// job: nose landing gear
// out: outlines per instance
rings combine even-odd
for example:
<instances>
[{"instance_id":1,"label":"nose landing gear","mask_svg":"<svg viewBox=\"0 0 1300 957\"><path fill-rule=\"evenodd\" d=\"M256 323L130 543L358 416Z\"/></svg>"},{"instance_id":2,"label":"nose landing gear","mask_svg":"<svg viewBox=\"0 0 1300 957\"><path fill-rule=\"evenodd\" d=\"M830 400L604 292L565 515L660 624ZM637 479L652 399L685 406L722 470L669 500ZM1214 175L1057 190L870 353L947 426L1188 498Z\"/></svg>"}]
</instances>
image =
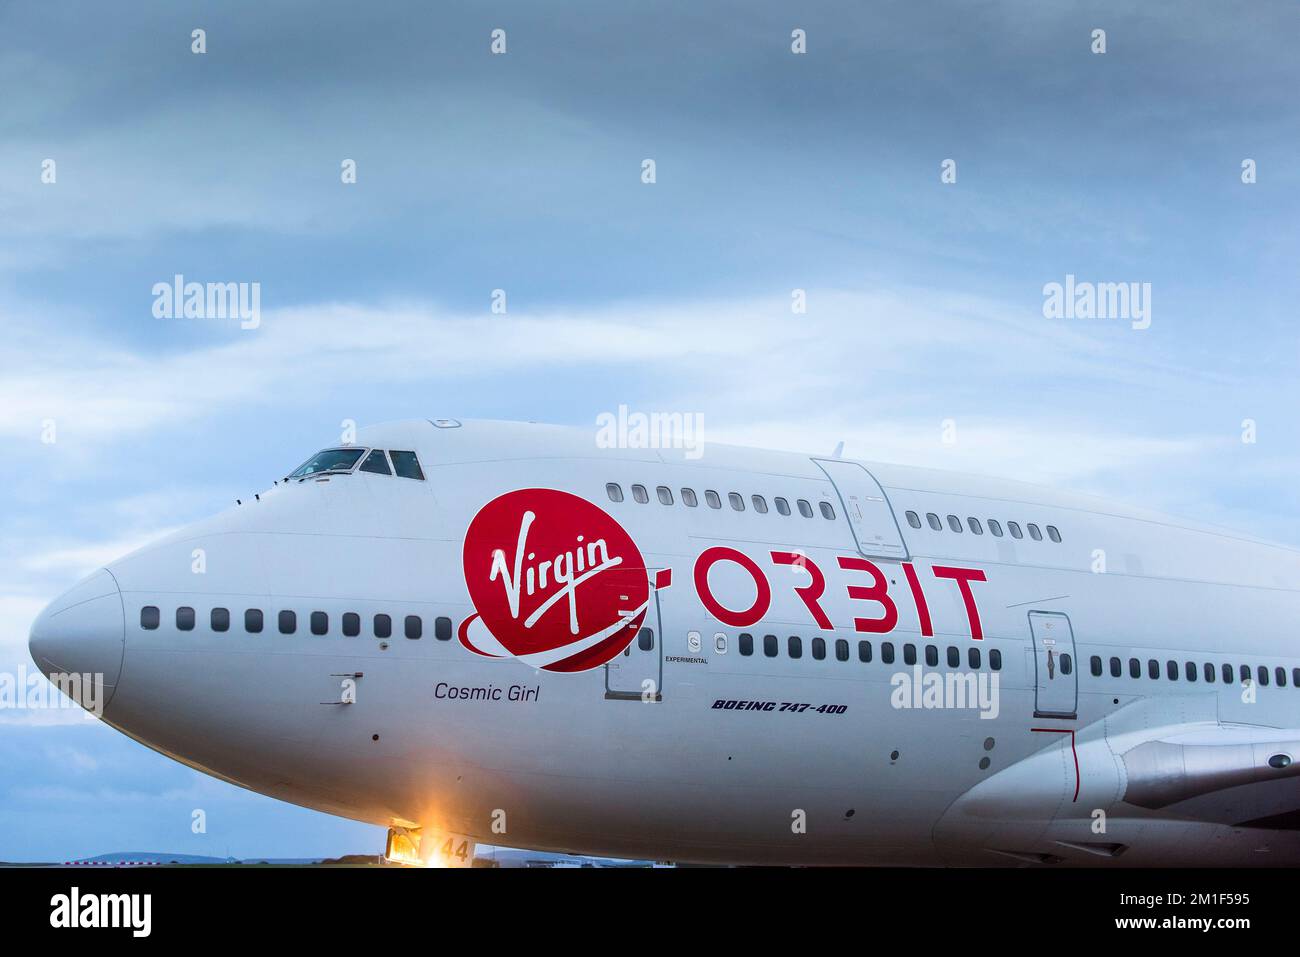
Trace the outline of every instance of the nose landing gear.
<instances>
[{"instance_id":1,"label":"nose landing gear","mask_svg":"<svg viewBox=\"0 0 1300 957\"><path fill-rule=\"evenodd\" d=\"M476 845L474 839L437 830L393 826L389 828L384 856L388 863L419 867L469 867L473 864Z\"/></svg>"}]
</instances>

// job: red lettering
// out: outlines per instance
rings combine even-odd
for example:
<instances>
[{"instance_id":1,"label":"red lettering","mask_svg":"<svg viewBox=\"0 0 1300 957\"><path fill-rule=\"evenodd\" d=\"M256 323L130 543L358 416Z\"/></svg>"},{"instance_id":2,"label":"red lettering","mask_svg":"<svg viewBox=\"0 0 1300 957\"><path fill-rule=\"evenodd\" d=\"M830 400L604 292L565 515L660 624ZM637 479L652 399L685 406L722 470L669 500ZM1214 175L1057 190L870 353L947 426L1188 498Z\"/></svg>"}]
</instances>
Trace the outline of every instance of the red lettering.
<instances>
[{"instance_id":1,"label":"red lettering","mask_svg":"<svg viewBox=\"0 0 1300 957\"><path fill-rule=\"evenodd\" d=\"M854 618L855 631L870 633L887 633L893 630L898 620L897 608L887 592L887 578L874 563L862 558L852 557L838 557L838 564L842 569L867 572L873 576L873 586L851 585L847 587L847 593L851 599L874 601L880 604L885 612L880 619Z\"/></svg>"},{"instance_id":2,"label":"red lettering","mask_svg":"<svg viewBox=\"0 0 1300 957\"><path fill-rule=\"evenodd\" d=\"M905 561L902 565L917 610L920 627L920 632L923 637L932 637L934 633L927 602L920 586L913 564Z\"/></svg>"},{"instance_id":3,"label":"red lettering","mask_svg":"<svg viewBox=\"0 0 1300 957\"><path fill-rule=\"evenodd\" d=\"M698 556L694 566L694 581L697 592L706 609L717 619L725 624L737 627L745 627L757 623L768 611L771 601L771 590L765 575L755 562L744 554L732 548L721 546L715 546L707 549ZM713 595L709 587L708 576L713 565L721 561L728 561L743 567L753 578L757 592L754 603L750 608L740 611L733 611L723 606Z\"/></svg>"},{"instance_id":4,"label":"red lettering","mask_svg":"<svg viewBox=\"0 0 1300 957\"><path fill-rule=\"evenodd\" d=\"M825 592L826 584L824 575L813 561L806 556L792 552L774 551L770 553L772 561L777 564L804 568L812 579L809 584L794 587L795 592L805 605L820 629L827 630L834 630L831 621L819 604L819 600Z\"/></svg>"},{"instance_id":5,"label":"red lettering","mask_svg":"<svg viewBox=\"0 0 1300 957\"><path fill-rule=\"evenodd\" d=\"M971 637L975 640L982 640L983 634L978 609L970 585L971 581L987 581L983 570L943 566L932 566L932 571L935 577L956 580L965 605L970 627Z\"/></svg>"}]
</instances>

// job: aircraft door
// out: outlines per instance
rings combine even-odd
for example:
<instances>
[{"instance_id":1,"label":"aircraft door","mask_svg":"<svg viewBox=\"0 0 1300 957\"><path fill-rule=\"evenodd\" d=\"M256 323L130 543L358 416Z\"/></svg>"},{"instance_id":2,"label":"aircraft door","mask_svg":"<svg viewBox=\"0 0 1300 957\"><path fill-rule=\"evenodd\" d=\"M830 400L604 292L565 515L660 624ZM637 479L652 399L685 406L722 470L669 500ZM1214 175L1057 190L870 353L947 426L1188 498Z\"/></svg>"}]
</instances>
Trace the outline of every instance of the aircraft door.
<instances>
[{"instance_id":1,"label":"aircraft door","mask_svg":"<svg viewBox=\"0 0 1300 957\"><path fill-rule=\"evenodd\" d=\"M660 597L656 582L658 569L640 569L618 570L604 574L612 574L610 585L617 588L620 576L647 576L649 583L649 602L644 619L636 635L622 652L605 665L605 699L610 700L642 700L648 697L658 702L662 697L662 678L663 644L660 613ZM621 598L635 592L630 588L623 588ZM620 607L620 612L625 615L635 609ZM625 584L631 580L623 577Z\"/></svg>"},{"instance_id":2,"label":"aircraft door","mask_svg":"<svg viewBox=\"0 0 1300 957\"><path fill-rule=\"evenodd\" d=\"M891 507L881 486L866 468L855 462L832 459L814 459L816 463L828 477L839 496L842 510L850 525L859 551L865 557L880 557L906 560L909 556Z\"/></svg>"},{"instance_id":3,"label":"aircraft door","mask_svg":"<svg viewBox=\"0 0 1300 957\"><path fill-rule=\"evenodd\" d=\"M1034 717L1074 719L1077 713L1078 674L1074 640L1070 621L1065 614L1056 612L1030 611L1029 616L1033 645L1036 687Z\"/></svg>"}]
</instances>

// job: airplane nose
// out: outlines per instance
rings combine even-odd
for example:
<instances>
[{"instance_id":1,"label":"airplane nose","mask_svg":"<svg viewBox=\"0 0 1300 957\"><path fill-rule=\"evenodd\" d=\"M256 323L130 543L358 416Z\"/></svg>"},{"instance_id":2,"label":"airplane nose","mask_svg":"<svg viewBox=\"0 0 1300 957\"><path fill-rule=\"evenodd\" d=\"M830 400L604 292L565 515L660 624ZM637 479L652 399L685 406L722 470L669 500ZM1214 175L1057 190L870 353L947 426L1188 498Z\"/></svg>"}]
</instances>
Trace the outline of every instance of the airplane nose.
<instances>
[{"instance_id":1,"label":"airplane nose","mask_svg":"<svg viewBox=\"0 0 1300 957\"><path fill-rule=\"evenodd\" d=\"M44 609L33 623L29 638L29 651L37 667L62 690L88 709L102 708L107 705L119 681L124 653L125 621L121 593L113 576L105 569L101 569L66 592Z\"/></svg>"}]
</instances>

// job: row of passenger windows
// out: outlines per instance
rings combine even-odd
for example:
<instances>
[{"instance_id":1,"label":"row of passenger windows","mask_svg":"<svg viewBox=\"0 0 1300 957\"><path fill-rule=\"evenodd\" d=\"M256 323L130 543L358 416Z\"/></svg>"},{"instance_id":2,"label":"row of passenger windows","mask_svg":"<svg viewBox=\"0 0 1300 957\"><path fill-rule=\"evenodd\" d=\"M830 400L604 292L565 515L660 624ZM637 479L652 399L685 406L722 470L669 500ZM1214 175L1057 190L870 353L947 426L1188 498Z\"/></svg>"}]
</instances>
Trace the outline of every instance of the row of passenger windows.
<instances>
[{"instance_id":1,"label":"row of passenger windows","mask_svg":"<svg viewBox=\"0 0 1300 957\"><path fill-rule=\"evenodd\" d=\"M984 535L984 527L978 518L968 516L965 524L974 535ZM1008 521L1005 529L1013 539L1024 539L1024 532L1018 522ZM963 524L958 516L950 514L946 516L948 528L955 533L963 533ZM943 522L936 513L930 512L926 514L926 520L932 530L943 531ZM1004 533L1002 525L997 519L987 519L988 531L995 537L1003 537ZM1031 539L1035 541L1043 541L1043 533L1037 524L1027 523L1025 527ZM908 510L906 514L908 524L914 528L922 528L922 521L917 512ZM1062 539L1059 531L1054 525L1046 525L1046 533L1052 542L1060 543Z\"/></svg>"},{"instance_id":2,"label":"row of passenger windows","mask_svg":"<svg viewBox=\"0 0 1300 957\"><path fill-rule=\"evenodd\" d=\"M762 637L763 655L772 658L779 656L781 643L777 635L769 634ZM798 659L804 655L803 638L791 635L786 641L786 653L789 658ZM756 647L753 634L741 633L738 637L739 653L743 656L752 656ZM809 642L811 657L821 661L827 657L827 644L824 638L816 637ZM848 661L850 657L850 641L837 638L834 642L834 658L839 661ZM857 645L857 659L862 662L871 662L873 658L873 646L869 640L858 640ZM880 661L886 664L895 663L895 647L892 642L882 641L879 648ZM925 645L924 650L926 666L938 667L940 658L940 649L934 645ZM982 656L981 649L972 646L967 649L968 668L978 670L981 666ZM946 648L946 661L949 668L961 667L961 651L953 645ZM906 642L902 647L904 665L917 664L917 646ZM991 670L1000 670L1003 664L999 649L990 649L988 655L988 663Z\"/></svg>"},{"instance_id":3,"label":"row of passenger windows","mask_svg":"<svg viewBox=\"0 0 1300 957\"><path fill-rule=\"evenodd\" d=\"M1270 668L1263 665L1257 666L1253 677L1251 666L1243 664L1234 672L1233 664L1223 663L1217 667L1208 661L1199 667L1196 662L1186 661L1181 666L1177 660L1166 660L1164 669L1167 679L1172 681L1180 679L1180 671L1187 681L1195 683L1202 674L1205 682L1212 683L1216 681L1216 675L1220 675L1224 684L1232 684L1238 677L1241 682L1257 681L1260 686L1270 685ZM1132 656L1128 659L1127 668L1129 677L1136 679L1143 678L1142 661ZM1161 678L1161 662L1153 658L1146 661L1146 678L1155 679ZM1109 672L1112 677L1122 677L1124 670L1124 663L1120 657L1109 657ZM1278 665L1272 669L1272 678L1278 687L1287 686L1287 669ZM1103 673L1103 659L1098 656L1091 656L1091 674L1100 677ZM1291 668L1291 685L1300 688L1300 667Z\"/></svg>"},{"instance_id":4,"label":"row of passenger windows","mask_svg":"<svg viewBox=\"0 0 1300 957\"><path fill-rule=\"evenodd\" d=\"M231 626L231 613L227 608L213 607L209 615L209 626L212 632L228 632ZM375 638L388 638L392 636L393 622L389 615L380 613L371 617L370 632ZM313 611L307 616L310 633L316 636L327 636L330 630L329 614L322 611ZM245 633L258 634L264 630L264 615L261 609L248 609L243 612L243 629ZM175 625L179 631L191 631L195 629L197 616L193 607L183 606L175 610ZM276 624L279 633L288 635L297 633L298 617L295 611L283 610L277 613ZM349 638L360 635L362 622L359 614L350 612L340 615L341 634ZM420 639L423 634L423 619L416 615L406 615L402 622L404 636L409 639ZM155 606L145 606L141 608L140 623L144 630L154 630L159 627L161 618L160 609ZM438 616L434 621L434 635L438 640L447 641L452 638L453 628L451 618Z\"/></svg>"},{"instance_id":5,"label":"row of passenger windows","mask_svg":"<svg viewBox=\"0 0 1300 957\"><path fill-rule=\"evenodd\" d=\"M654 492L661 505L672 506L675 500L673 490L666 486L657 486ZM726 495L732 511L742 512L747 509L745 497L740 492L731 492ZM633 500L640 504L646 504L651 500L646 486L634 483L630 488ZM689 488L680 488L680 501L689 508L697 507L699 503L695 490ZM755 494L750 496L750 503L755 511L761 514L769 513L769 504L764 496ZM709 508L719 509L723 506L720 494L715 490L704 490L704 501ZM621 485L611 482L606 485L607 495L612 502L624 502L624 494ZM777 513L784 516L792 515L791 505L786 498L777 496L772 501ZM795 505L800 515L806 518L813 518L815 513L811 502L797 498ZM835 520L835 511L830 503L824 501L817 503L822 517L828 520Z\"/></svg>"}]
</instances>

